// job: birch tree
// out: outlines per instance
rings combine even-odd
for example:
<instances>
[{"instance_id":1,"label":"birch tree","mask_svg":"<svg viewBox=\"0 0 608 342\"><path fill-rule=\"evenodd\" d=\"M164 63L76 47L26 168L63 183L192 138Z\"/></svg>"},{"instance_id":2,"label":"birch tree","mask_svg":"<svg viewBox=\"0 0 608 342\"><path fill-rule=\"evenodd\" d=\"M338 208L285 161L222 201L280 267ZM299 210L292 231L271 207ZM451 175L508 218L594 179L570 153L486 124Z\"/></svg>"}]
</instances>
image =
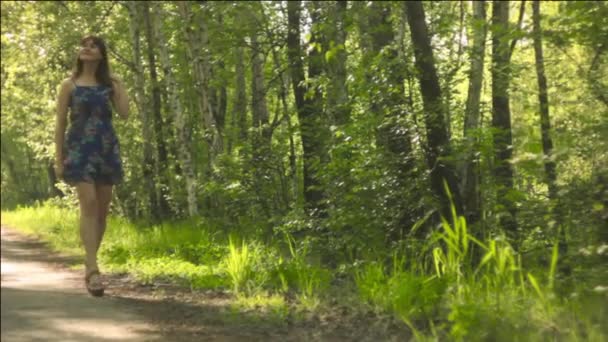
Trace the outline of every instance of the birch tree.
<instances>
[{"instance_id":1,"label":"birch tree","mask_svg":"<svg viewBox=\"0 0 608 342\"><path fill-rule=\"evenodd\" d=\"M470 54L470 60L469 81L464 122L464 136L467 142L467 147L465 163L463 174L463 191L465 214L468 223L473 224L479 220L480 216L479 161L479 157L476 155L478 150L478 140L475 136L480 128L479 124L480 118L480 102L483 76L485 53L485 44L487 32L486 17L486 5L484 0L479 1L472 1L473 9L472 28L473 26L472 41L472 48Z\"/></svg>"},{"instance_id":2,"label":"birch tree","mask_svg":"<svg viewBox=\"0 0 608 342\"><path fill-rule=\"evenodd\" d=\"M130 1L126 3L128 7L130 18L130 26L131 39L133 47L133 63L135 70L135 83L134 87L135 93L134 100L139 113L142 124L143 156L142 166L144 183L145 183L144 190L147 194L148 199L151 211L154 213L158 211L158 204L153 168L154 164L152 144L152 134L149 115L149 110L147 104L145 90L145 81L141 56L141 38L140 23L139 19L141 15L140 3Z\"/></svg>"},{"instance_id":3,"label":"birch tree","mask_svg":"<svg viewBox=\"0 0 608 342\"><path fill-rule=\"evenodd\" d=\"M192 149L189 131L186 125L187 120L179 94L179 88L173 70L173 66L170 57L168 43L161 26L161 21L165 14L161 5L156 5L152 14L154 34L158 42L160 60L167 88L169 106L171 111L170 114L174 119L175 128L178 142L177 146L179 159L185 180L188 208L188 212L191 217L198 215L198 205L196 195L197 190L196 176L191 149Z\"/></svg>"},{"instance_id":4,"label":"birch tree","mask_svg":"<svg viewBox=\"0 0 608 342\"><path fill-rule=\"evenodd\" d=\"M168 197L168 191L165 172L162 172L168 161L166 144L164 134L164 125L161 112L161 91L157 73L156 60L156 38L154 35L154 30L152 20L150 16L150 4L147 2L142 2L143 10L143 16L146 28L145 32L147 44L147 53L150 77L151 95L151 109L157 153L156 164L155 163L156 184L158 187L158 208L156 213L157 217L163 218L168 214L169 208L167 199Z\"/></svg>"},{"instance_id":5,"label":"birch tree","mask_svg":"<svg viewBox=\"0 0 608 342\"><path fill-rule=\"evenodd\" d=\"M186 48L189 60L191 60L195 82L195 87L198 95L197 102L198 108L202 116L205 133L205 137L210 149L210 164L223 148L223 141L213 114L213 110L209 98L209 80L210 70L208 50L208 35L206 25L203 20L199 21L195 20L194 14L191 10L192 2L186 1L182 1L177 4L181 16L184 21L185 36L187 41Z\"/></svg>"}]
</instances>

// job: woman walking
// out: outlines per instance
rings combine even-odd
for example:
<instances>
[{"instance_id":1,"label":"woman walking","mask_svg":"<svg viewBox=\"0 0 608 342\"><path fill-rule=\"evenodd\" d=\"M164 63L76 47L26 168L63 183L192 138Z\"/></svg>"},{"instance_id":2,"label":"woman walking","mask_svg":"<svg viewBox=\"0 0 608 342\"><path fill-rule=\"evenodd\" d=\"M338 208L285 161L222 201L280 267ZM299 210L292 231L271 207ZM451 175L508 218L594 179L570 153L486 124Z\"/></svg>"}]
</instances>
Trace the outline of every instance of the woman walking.
<instances>
[{"instance_id":1,"label":"woman walking","mask_svg":"<svg viewBox=\"0 0 608 342\"><path fill-rule=\"evenodd\" d=\"M112 187L122 181L123 173L118 140L112 125L112 105L122 118L127 119L129 106L129 98L121 82L111 75L105 42L100 38L93 35L82 38L73 74L61 83L58 94L55 136L56 153L55 170L58 178L75 187L78 196L80 208L80 235L86 253L85 266L85 285L89 293L94 296L103 296L104 286L101 278L97 261L97 255L106 227L106 221L112 196Z\"/></svg>"}]
</instances>

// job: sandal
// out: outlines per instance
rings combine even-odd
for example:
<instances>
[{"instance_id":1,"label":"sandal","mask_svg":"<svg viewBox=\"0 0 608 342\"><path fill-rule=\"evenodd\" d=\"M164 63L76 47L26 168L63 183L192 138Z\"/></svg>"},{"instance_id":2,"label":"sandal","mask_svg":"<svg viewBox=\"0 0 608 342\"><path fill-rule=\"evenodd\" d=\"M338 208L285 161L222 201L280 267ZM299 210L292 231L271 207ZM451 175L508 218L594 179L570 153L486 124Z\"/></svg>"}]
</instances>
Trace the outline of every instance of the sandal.
<instances>
[{"instance_id":1,"label":"sandal","mask_svg":"<svg viewBox=\"0 0 608 342\"><path fill-rule=\"evenodd\" d=\"M92 296L99 297L103 296L105 290L101 278L101 276L98 270L94 270L90 272L85 276L85 282L87 290Z\"/></svg>"}]
</instances>

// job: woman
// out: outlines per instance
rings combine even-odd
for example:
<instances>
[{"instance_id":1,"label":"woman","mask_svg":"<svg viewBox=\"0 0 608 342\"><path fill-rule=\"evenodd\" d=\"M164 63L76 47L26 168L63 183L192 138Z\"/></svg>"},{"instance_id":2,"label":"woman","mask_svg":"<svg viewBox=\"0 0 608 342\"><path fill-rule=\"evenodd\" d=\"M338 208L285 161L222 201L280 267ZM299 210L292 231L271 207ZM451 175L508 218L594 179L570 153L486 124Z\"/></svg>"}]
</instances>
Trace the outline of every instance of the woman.
<instances>
[{"instance_id":1,"label":"woman","mask_svg":"<svg viewBox=\"0 0 608 342\"><path fill-rule=\"evenodd\" d=\"M129 98L121 82L110 74L106 45L100 37L88 36L82 39L74 70L71 76L62 82L58 93L55 137L56 149L55 171L58 178L75 187L80 205L80 235L86 253L85 268L85 286L92 296L103 296L104 286L98 268L97 255L106 227L106 220L112 195L112 186L122 181L123 173L118 140L112 125L112 105L122 118L127 119L129 106ZM70 109L69 127L66 131L68 107Z\"/></svg>"}]
</instances>

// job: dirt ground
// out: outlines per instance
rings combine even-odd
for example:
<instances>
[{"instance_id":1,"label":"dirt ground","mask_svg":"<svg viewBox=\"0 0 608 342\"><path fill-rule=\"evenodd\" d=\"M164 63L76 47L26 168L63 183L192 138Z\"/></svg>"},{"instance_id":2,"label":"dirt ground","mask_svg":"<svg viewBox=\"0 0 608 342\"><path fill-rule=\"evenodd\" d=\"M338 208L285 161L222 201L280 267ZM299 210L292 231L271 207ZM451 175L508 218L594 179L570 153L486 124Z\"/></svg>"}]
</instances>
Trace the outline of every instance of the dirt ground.
<instances>
[{"instance_id":1,"label":"dirt ground","mask_svg":"<svg viewBox=\"0 0 608 342\"><path fill-rule=\"evenodd\" d=\"M196 291L170 284L156 283L152 285L142 285L127 275L104 275L107 286L105 296L101 298L94 298L88 295L84 287L81 272L70 270L69 265L76 264L80 261L54 253L42 243L31 238L26 237L2 225L1 234L1 301L1 338L2 342L41 341L315 341L405 341L409 339L402 330L386 325L385 320L347 313L347 309L336 308L336 313L296 320L290 316L282 320L267 319L260 310L238 311L231 309L232 295L218 291Z\"/></svg>"}]
</instances>

